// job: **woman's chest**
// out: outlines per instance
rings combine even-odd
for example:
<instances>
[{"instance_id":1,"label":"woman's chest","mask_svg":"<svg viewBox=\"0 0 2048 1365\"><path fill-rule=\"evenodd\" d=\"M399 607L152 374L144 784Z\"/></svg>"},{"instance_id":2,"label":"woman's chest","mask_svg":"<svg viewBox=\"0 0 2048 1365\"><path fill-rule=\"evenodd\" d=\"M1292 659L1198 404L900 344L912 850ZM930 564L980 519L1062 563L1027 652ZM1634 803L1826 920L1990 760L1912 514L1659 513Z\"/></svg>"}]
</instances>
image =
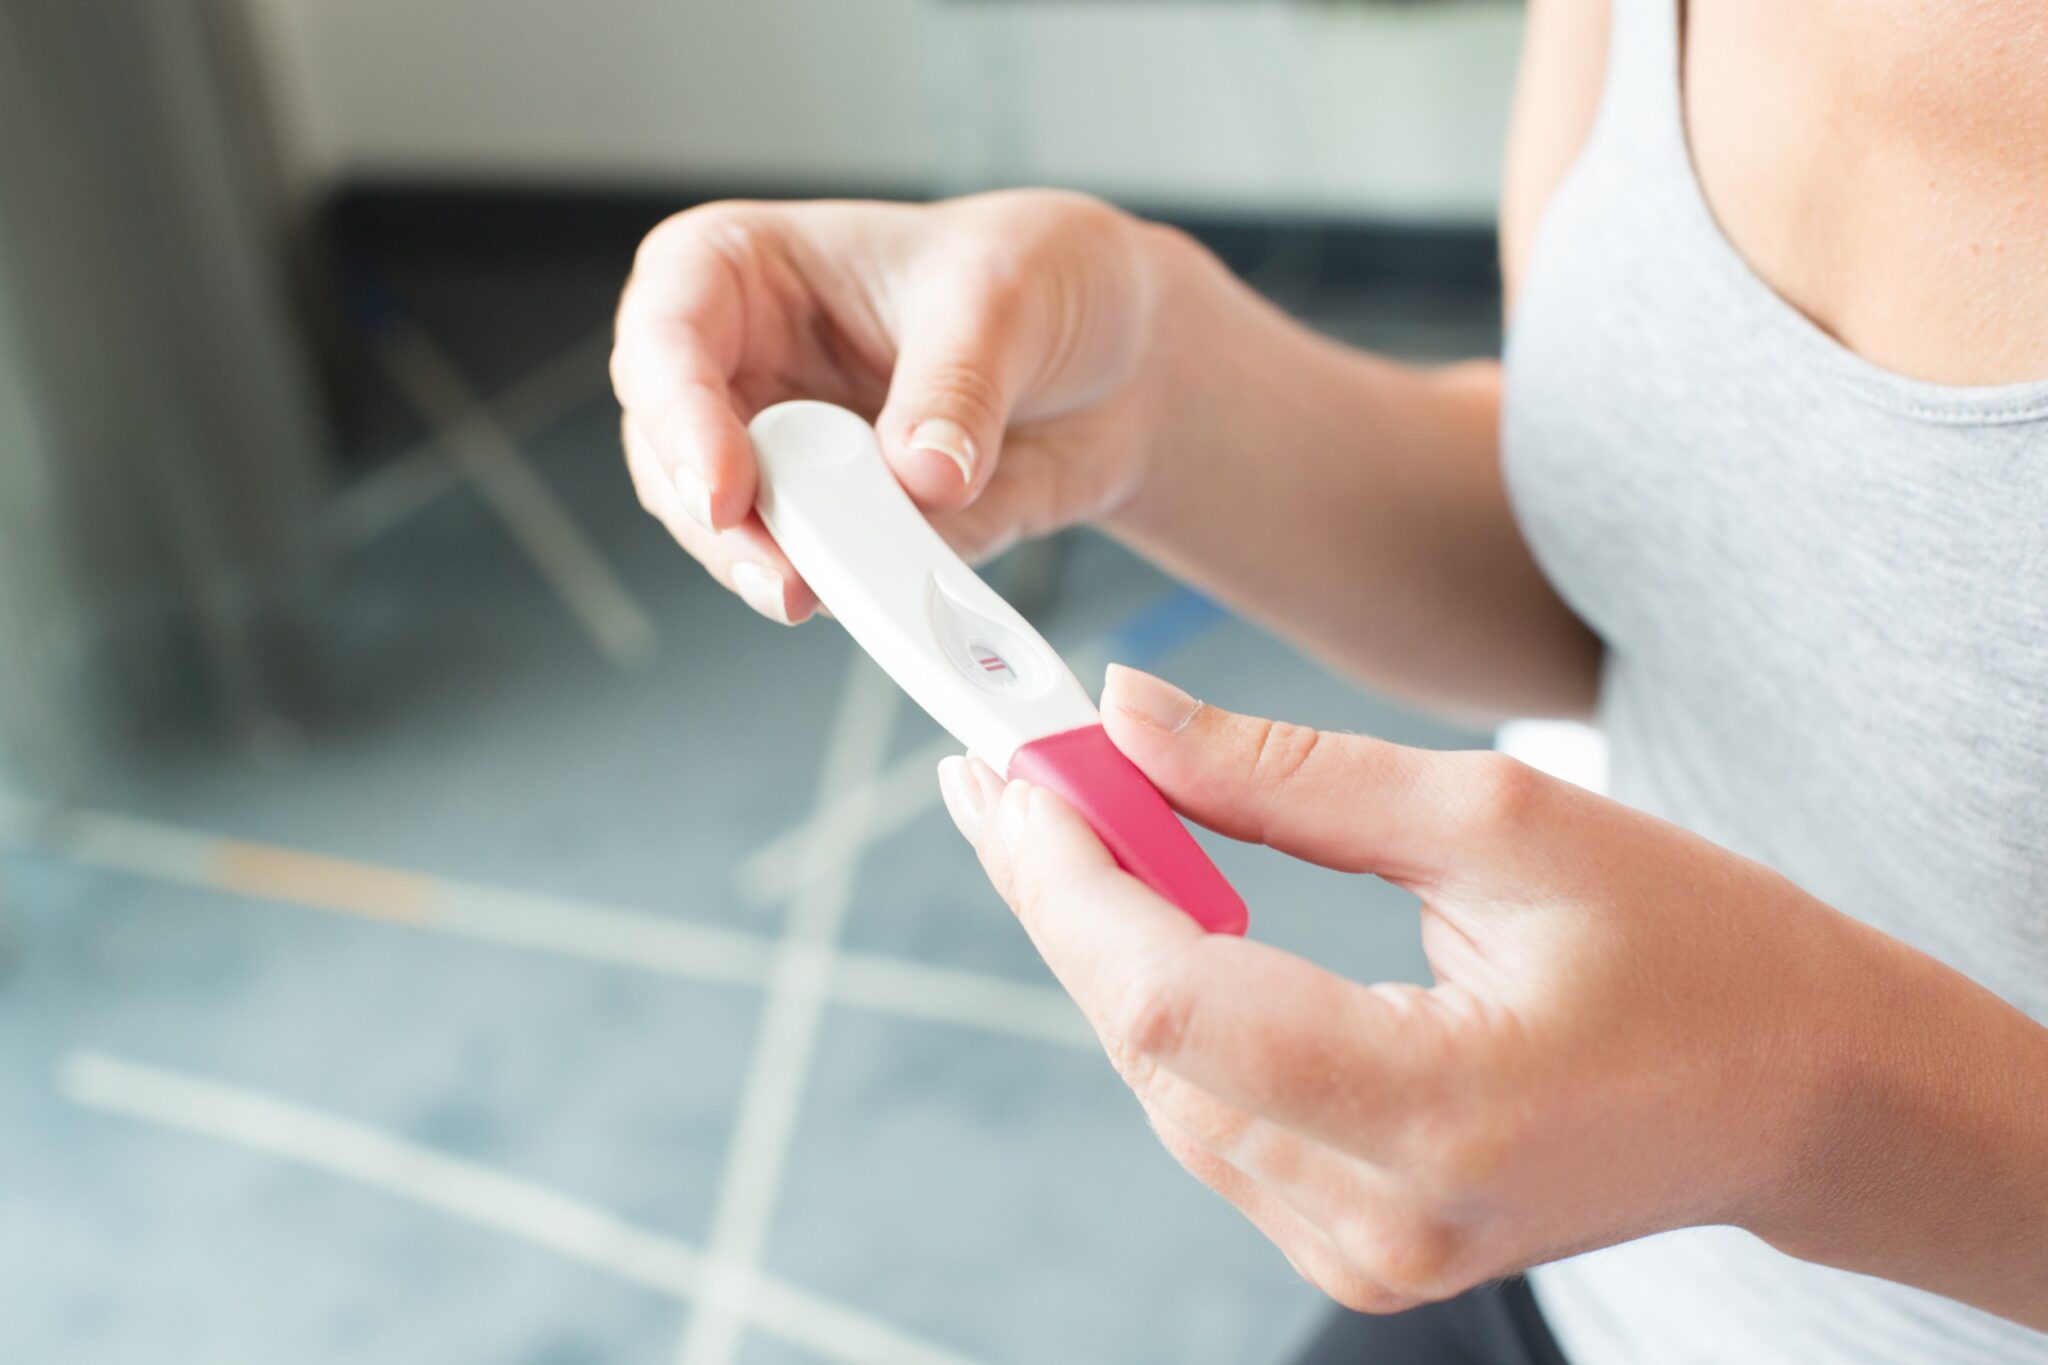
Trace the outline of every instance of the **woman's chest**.
<instances>
[{"instance_id":1,"label":"woman's chest","mask_svg":"<svg viewBox=\"0 0 2048 1365\"><path fill-rule=\"evenodd\" d=\"M1504 468L1524 534L1553 583L1609 647L1604 718L1616 740L1616 774L1630 798L1780 868L1821 895L2047 1008L2037 979L2048 937L2040 908L2048 891L2048 382L1961 388L1896 375L1830 340L1771 291L1715 226L1687 163L1669 67L1661 85L1635 74L1613 86L1586 154L1550 204L1510 330L1503 426ZM1672 50L1640 0L1620 47L1650 60Z\"/></svg>"},{"instance_id":2,"label":"woman's chest","mask_svg":"<svg viewBox=\"0 0 2048 1365\"><path fill-rule=\"evenodd\" d=\"M1735 248L1779 295L1851 350L1888 370L1939 383L1980 386L2048 376L2048 6L1996 0L1820 0L1790 6L1772 0L1691 0L1682 18L1683 111L1693 163L1710 209Z\"/></svg>"}]
</instances>

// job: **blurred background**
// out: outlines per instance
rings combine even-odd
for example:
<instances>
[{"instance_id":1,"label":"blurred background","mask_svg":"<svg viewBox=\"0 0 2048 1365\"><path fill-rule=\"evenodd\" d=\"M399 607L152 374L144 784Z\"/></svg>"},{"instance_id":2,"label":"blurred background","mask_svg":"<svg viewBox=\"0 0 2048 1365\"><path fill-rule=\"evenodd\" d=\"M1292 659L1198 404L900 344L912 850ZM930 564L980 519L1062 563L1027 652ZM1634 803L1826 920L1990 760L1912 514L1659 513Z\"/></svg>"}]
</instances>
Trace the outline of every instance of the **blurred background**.
<instances>
[{"instance_id":1,"label":"blurred background","mask_svg":"<svg viewBox=\"0 0 2048 1365\"><path fill-rule=\"evenodd\" d=\"M778 630L717 591L634 503L605 378L610 312L638 238L669 211L729 195L930 197L1018 183L1074 186L1190 228L1281 304L1329 333L1417 359L1490 353L1499 343L1491 219L1520 7L1470 0L6 0L0 7L0 1277L0 1361L328 1361L1281 1363L1326 1308L1272 1248L1168 1159L941 813L930 769L953 746L826 622ZM988 572L1094 686L1111 658L1154 669L1227 706L1432 745L1481 743L1368 697L1088 532L1016 551ZM1427 979L1404 896L1248 849L1211 845L1253 907L1254 932L1359 977Z\"/></svg>"}]
</instances>

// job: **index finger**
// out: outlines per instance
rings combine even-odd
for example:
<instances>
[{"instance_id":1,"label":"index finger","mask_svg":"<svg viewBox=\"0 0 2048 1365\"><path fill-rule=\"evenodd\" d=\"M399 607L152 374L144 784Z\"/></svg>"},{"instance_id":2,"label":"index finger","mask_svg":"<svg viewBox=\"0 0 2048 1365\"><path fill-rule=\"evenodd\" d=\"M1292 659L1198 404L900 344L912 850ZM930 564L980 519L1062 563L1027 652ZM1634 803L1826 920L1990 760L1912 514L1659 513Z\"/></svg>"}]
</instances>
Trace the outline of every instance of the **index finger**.
<instances>
[{"instance_id":1,"label":"index finger","mask_svg":"<svg viewBox=\"0 0 2048 1365\"><path fill-rule=\"evenodd\" d=\"M694 513L712 529L728 529L743 520L755 498L755 474L751 445L729 386L741 341L743 300L730 260L710 242L657 231L643 248L620 302L610 369L614 388L622 406L651 443L655 461Z\"/></svg>"}]
</instances>

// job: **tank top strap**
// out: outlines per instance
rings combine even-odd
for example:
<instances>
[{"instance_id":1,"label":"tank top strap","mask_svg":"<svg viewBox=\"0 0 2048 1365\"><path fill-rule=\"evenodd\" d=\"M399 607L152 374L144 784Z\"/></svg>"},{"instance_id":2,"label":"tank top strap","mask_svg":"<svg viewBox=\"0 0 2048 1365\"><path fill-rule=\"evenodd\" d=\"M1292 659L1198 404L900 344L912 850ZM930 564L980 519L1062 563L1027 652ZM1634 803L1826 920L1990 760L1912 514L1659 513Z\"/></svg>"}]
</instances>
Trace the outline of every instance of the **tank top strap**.
<instances>
[{"instance_id":1,"label":"tank top strap","mask_svg":"<svg viewBox=\"0 0 2048 1365\"><path fill-rule=\"evenodd\" d=\"M1671 190L1673 176L1690 173L1680 94L1680 0L1611 0L1609 49L1597 134L1613 154L1627 158L1631 173L1644 177L1638 188Z\"/></svg>"}]
</instances>

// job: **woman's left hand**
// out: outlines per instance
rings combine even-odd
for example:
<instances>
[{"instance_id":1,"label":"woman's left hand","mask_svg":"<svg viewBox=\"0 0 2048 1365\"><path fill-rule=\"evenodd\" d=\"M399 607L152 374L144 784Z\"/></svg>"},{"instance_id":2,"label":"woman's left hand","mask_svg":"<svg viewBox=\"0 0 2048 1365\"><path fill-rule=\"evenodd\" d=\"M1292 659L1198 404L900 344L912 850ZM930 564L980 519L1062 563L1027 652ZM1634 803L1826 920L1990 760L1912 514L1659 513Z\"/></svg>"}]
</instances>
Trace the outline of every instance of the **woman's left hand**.
<instances>
[{"instance_id":1,"label":"woman's left hand","mask_svg":"<svg viewBox=\"0 0 2048 1365\"><path fill-rule=\"evenodd\" d=\"M1174 1156L1248 1216L1314 1285L1353 1309L1389 1312L1543 1261L1675 1226L1731 1222L1806 1254L1827 1195L1806 1178L1837 1134L1830 1107L1855 1059L1879 1050L1882 983L1914 952L1822 904L1773 872L1679 829L1491 753L1435 753L1218 711L1147 675L1113 669L1102 710L1113 738L1179 810L1215 830L1334 868L1377 875L1417 893L1435 986L1354 983L1260 942L1209 935L1118 867L1084 822L1052 793L1002 781L982 764L949 758L940 773L950 811L1055 974L1078 1002Z\"/></svg>"}]
</instances>

